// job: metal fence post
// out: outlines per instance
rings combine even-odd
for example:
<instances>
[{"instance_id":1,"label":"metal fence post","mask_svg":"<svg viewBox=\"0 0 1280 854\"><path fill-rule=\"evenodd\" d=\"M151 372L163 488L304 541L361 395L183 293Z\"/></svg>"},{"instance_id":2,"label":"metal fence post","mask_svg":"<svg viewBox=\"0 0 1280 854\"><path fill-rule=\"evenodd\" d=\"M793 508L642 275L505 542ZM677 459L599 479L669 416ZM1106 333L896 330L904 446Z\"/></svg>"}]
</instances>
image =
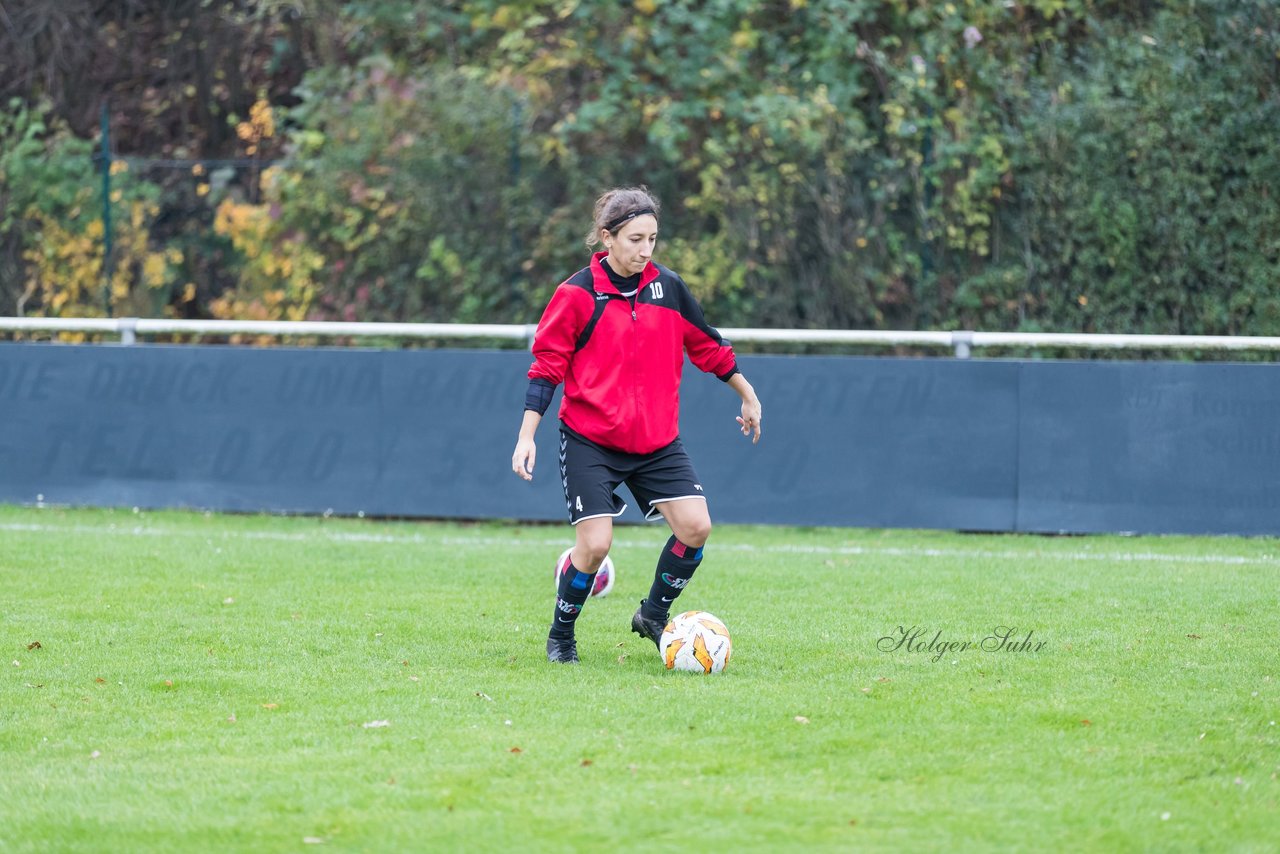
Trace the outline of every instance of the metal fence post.
<instances>
[{"instance_id":1,"label":"metal fence post","mask_svg":"<svg viewBox=\"0 0 1280 854\"><path fill-rule=\"evenodd\" d=\"M109 127L109 110L108 101L104 99L101 109L101 149L102 195L102 220L104 240L103 271L103 298L106 317L112 317L111 295L111 263L113 251L111 211L111 162Z\"/></svg>"}]
</instances>

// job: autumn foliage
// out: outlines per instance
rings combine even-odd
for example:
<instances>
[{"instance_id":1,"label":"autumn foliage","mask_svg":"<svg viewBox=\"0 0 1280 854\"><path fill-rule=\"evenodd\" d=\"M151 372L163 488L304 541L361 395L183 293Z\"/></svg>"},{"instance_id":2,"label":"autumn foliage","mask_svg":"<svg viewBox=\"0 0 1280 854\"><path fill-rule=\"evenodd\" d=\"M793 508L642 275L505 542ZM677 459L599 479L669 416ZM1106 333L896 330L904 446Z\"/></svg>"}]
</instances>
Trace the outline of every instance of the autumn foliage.
<instances>
[{"instance_id":1,"label":"autumn foliage","mask_svg":"<svg viewBox=\"0 0 1280 854\"><path fill-rule=\"evenodd\" d=\"M598 0L256 3L238 0L101 4L72 0L15 15L0 36L0 97L11 99L0 123L0 312L57 315L116 313L216 317L531 322L552 287L586 258L581 239L594 195L612 184L647 183L664 201L662 260L681 270L720 323L731 325L1252 334L1280 334L1280 209L1271 198L1280 181L1280 11L1264 0L1155 4L1133 0L1028 0L1010 3L823 0ZM113 130L111 255L105 253L97 110L106 101ZM66 32L79 39L79 52L59 49Z\"/></svg>"}]
</instances>

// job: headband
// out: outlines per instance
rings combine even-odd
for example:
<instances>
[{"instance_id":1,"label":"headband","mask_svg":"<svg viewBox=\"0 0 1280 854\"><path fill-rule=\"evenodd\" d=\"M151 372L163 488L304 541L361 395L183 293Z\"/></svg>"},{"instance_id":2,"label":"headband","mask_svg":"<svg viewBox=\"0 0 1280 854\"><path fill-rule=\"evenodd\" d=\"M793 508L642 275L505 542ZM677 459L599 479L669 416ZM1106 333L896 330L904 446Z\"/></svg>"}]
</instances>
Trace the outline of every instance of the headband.
<instances>
[{"instance_id":1,"label":"headband","mask_svg":"<svg viewBox=\"0 0 1280 854\"><path fill-rule=\"evenodd\" d=\"M611 233L615 231L622 225L640 216L647 215L652 215L656 217L656 212L650 208L642 208L623 215L610 222L605 224L604 228Z\"/></svg>"}]
</instances>

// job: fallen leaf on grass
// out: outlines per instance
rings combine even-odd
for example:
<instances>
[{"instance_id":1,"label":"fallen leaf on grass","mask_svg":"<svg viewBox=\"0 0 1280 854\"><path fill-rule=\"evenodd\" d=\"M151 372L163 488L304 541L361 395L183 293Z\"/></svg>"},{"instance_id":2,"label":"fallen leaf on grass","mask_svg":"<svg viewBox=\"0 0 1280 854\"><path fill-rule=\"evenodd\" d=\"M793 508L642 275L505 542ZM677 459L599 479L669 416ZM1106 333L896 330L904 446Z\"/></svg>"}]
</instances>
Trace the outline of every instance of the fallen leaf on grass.
<instances>
[{"instance_id":1,"label":"fallen leaf on grass","mask_svg":"<svg viewBox=\"0 0 1280 854\"><path fill-rule=\"evenodd\" d=\"M1088 719L1082 719L1080 722L1081 725L1087 727L1092 725L1092 721Z\"/></svg>"},{"instance_id":2,"label":"fallen leaf on grass","mask_svg":"<svg viewBox=\"0 0 1280 854\"><path fill-rule=\"evenodd\" d=\"M381 728L390 726L390 722L386 720L377 720L363 723L362 727L367 729L374 728Z\"/></svg>"},{"instance_id":3,"label":"fallen leaf on grass","mask_svg":"<svg viewBox=\"0 0 1280 854\"><path fill-rule=\"evenodd\" d=\"M262 704L262 708L270 710L274 710L278 708L278 703L266 703Z\"/></svg>"},{"instance_id":4,"label":"fallen leaf on grass","mask_svg":"<svg viewBox=\"0 0 1280 854\"><path fill-rule=\"evenodd\" d=\"M33 641L32 643L28 644L26 648L29 651L37 649L42 649L42 644L38 641Z\"/></svg>"},{"instance_id":5,"label":"fallen leaf on grass","mask_svg":"<svg viewBox=\"0 0 1280 854\"><path fill-rule=\"evenodd\" d=\"M490 702L494 702L490 696L483 692L478 691L474 693L478 697Z\"/></svg>"},{"instance_id":6,"label":"fallen leaf on grass","mask_svg":"<svg viewBox=\"0 0 1280 854\"><path fill-rule=\"evenodd\" d=\"M98 684L105 684L106 680L105 679L101 677L97 677L94 681Z\"/></svg>"},{"instance_id":7,"label":"fallen leaf on grass","mask_svg":"<svg viewBox=\"0 0 1280 854\"><path fill-rule=\"evenodd\" d=\"M517 746L510 748L510 752L516 754L522 753L522 749Z\"/></svg>"},{"instance_id":8,"label":"fallen leaf on grass","mask_svg":"<svg viewBox=\"0 0 1280 854\"><path fill-rule=\"evenodd\" d=\"M583 759L580 764L583 767L588 767L593 764L593 760L589 759Z\"/></svg>"},{"instance_id":9,"label":"fallen leaf on grass","mask_svg":"<svg viewBox=\"0 0 1280 854\"><path fill-rule=\"evenodd\" d=\"M795 722L802 724L807 724L811 722L807 717L798 715L794 717Z\"/></svg>"},{"instance_id":10,"label":"fallen leaf on grass","mask_svg":"<svg viewBox=\"0 0 1280 854\"><path fill-rule=\"evenodd\" d=\"M1201 636L1197 634L1187 634L1186 637L1190 639L1201 639Z\"/></svg>"},{"instance_id":11,"label":"fallen leaf on grass","mask_svg":"<svg viewBox=\"0 0 1280 854\"><path fill-rule=\"evenodd\" d=\"M412 676L409 677L410 681L416 682L420 681L419 677L410 675Z\"/></svg>"},{"instance_id":12,"label":"fallen leaf on grass","mask_svg":"<svg viewBox=\"0 0 1280 854\"><path fill-rule=\"evenodd\" d=\"M171 680L166 679L163 684L167 687L173 687L173 681Z\"/></svg>"}]
</instances>

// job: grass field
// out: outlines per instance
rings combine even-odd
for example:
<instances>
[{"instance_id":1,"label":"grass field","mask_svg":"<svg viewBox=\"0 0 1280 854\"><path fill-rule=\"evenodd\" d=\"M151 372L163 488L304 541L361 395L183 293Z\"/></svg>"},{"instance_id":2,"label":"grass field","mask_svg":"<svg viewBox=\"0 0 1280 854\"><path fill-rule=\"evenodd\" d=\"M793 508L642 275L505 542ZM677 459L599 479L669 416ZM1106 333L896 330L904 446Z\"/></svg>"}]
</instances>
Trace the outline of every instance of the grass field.
<instances>
[{"instance_id":1,"label":"grass field","mask_svg":"<svg viewBox=\"0 0 1280 854\"><path fill-rule=\"evenodd\" d=\"M618 586L579 618L580 667L549 666L542 652L552 604L552 563L571 535L567 526L460 525L0 507L0 851L292 851L316 845L359 851L494 850L846 850L1275 851L1280 844L1280 697L1276 651L1280 561L1275 540L1210 538L1050 538L822 529L718 527L696 580L677 604L716 612L734 632L734 661L722 677L664 672L655 650L628 631L629 616L647 589L663 530L622 526L615 537ZM981 647L1002 626L1016 629L1001 651Z\"/></svg>"}]
</instances>

